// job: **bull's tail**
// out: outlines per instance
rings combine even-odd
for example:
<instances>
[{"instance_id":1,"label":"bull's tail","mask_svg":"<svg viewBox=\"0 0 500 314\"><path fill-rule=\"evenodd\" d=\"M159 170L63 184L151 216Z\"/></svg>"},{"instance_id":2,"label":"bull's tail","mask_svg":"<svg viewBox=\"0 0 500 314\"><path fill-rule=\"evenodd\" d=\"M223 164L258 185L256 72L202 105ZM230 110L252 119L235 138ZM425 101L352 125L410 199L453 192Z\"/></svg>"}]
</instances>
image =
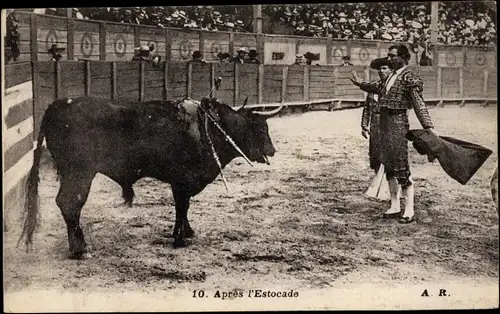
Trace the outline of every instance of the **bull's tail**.
<instances>
[{"instance_id":1,"label":"bull's tail","mask_svg":"<svg viewBox=\"0 0 500 314\"><path fill-rule=\"evenodd\" d=\"M39 172L40 161L43 149L42 148L45 135L44 134L45 127L44 123L46 119L42 119L42 123L38 137L36 149L34 151L34 161L27 180L26 187L26 197L24 207L24 215L23 230L18 242L17 247L24 237L25 239L26 250L29 251L33 241L33 236L38 225L39 211L39 198L38 194Z\"/></svg>"}]
</instances>

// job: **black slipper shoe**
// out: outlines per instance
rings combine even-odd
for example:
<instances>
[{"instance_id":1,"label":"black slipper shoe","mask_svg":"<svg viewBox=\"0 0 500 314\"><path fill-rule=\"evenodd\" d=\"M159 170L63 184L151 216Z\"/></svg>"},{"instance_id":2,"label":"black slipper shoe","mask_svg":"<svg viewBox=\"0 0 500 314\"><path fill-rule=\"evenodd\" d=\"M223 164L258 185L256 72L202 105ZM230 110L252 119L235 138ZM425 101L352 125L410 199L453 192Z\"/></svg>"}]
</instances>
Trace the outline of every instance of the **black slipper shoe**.
<instances>
[{"instance_id":1,"label":"black slipper shoe","mask_svg":"<svg viewBox=\"0 0 500 314\"><path fill-rule=\"evenodd\" d=\"M404 224L408 224L414 222L415 222L415 220L414 216L410 217L401 217L398 221L399 223Z\"/></svg>"},{"instance_id":2,"label":"black slipper shoe","mask_svg":"<svg viewBox=\"0 0 500 314\"><path fill-rule=\"evenodd\" d=\"M401 212L397 212L395 213L388 213L390 214L384 213L382 216L383 219L393 219L401 217Z\"/></svg>"}]
</instances>

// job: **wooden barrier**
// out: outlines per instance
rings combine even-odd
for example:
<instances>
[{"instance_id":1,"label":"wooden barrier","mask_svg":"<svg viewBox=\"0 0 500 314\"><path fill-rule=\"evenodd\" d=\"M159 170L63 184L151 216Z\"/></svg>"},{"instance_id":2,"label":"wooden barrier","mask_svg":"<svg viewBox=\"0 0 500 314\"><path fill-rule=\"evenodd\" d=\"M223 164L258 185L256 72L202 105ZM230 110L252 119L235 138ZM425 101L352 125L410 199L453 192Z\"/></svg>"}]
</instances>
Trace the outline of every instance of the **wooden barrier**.
<instances>
[{"instance_id":1,"label":"wooden barrier","mask_svg":"<svg viewBox=\"0 0 500 314\"><path fill-rule=\"evenodd\" d=\"M35 100L35 131L37 135L41 116L50 102L57 98L89 95L112 99L130 99L139 100L192 98L197 99L208 96L216 77L222 77L222 85L213 95L232 106L240 106L245 98L249 98L249 105L274 106L285 102L288 106L338 102L336 106L350 106L363 103L367 95L350 81L351 71L355 70L366 80L378 80L378 73L365 66L346 67L329 65L325 66L289 65L264 65L225 63L196 63L174 62L164 63L157 66L142 62L86 60L88 61L32 62ZM409 68L424 80L424 100L432 102L469 100L488 101L496 100L496 70L486 68L442 67L418 67L414 66Z\"/></svg>"},{"instance_id":2,"label":"wooden barrier","mask_svg":"<svg viewBox=\"0 0 500 314\"><path fill-rule=\"evenodd\" d=\"M33 129L34 125L33 114L33 97L32 66L30 62L25 62L5 67L5 88L2 108L3 124L3 134L2 138L4 166L3 181L4 226L7 231L10 226L16 219L24 205L25 185L29 171L33 161Z\"/></svg>"},{"instance_id":3,"label":"wooden barrier","mask_svg":"<svg viewBox=\"0 0 500 314\"><path fill-rule=\"evenodd\" d=\"M342 63L342 56L350 55L352 64L366 66L376 57L385 55L388 48L393 42L362 40L334 40L330 38L314 38L310 37L228 32L217 32L171 28L163 29L153 26L76 19L23 12L15 12L20 24L20 60L42 61L50 59L47 51L54 42L66 48L62 58L66 60L77 60L81 58L96 60L121 61L130 61L134 54L134 47L145 44L150 45L154 43L156 52L167 61L188 61L194 51L199 50L207 61L216 61L218 52L227 52L233 55L238 47L256 48L264 64L292 65L296 54L310 52L320 54L319 64L325 65L329 64L338 65ZM476 66L496 69L496 47L464 47L445 45L431 47L434 51L434 65L455 68L465 66ZM417 53L411 52L410 66L418 66L419 57Z\"/></svg>"}]
</instances>

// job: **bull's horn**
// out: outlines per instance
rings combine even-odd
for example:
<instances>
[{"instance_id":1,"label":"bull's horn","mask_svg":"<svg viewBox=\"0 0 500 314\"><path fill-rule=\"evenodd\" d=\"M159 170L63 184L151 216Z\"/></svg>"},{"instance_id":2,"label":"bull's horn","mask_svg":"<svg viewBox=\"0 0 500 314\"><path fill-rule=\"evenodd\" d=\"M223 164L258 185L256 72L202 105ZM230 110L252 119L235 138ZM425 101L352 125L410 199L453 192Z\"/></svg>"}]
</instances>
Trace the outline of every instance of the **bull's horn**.
<instances>
[{"instance_id":1,"label":"bull's horn","mask_svg":"<svg viewBox=\"0 0 500 314\"><path fill-rule=\"evenodd\" d=\"M279 107L271 111L253 111L252 113L257 115L264 116L268 118L272 117L276 115L282 110L283 106L283 104L282 103Z\"/></svg>"},{"instance_id":2,"label":"bull's horn","mask_svg":"<svg viewBox=\"0 0 500 314\"><path fill-rule=\"evenodd\" d=\"M240 107L234 110L237 111L238 111L244 108L247 103L248 99L248 95L244 100L243 105Z\"/></svg>"}]
</instances>

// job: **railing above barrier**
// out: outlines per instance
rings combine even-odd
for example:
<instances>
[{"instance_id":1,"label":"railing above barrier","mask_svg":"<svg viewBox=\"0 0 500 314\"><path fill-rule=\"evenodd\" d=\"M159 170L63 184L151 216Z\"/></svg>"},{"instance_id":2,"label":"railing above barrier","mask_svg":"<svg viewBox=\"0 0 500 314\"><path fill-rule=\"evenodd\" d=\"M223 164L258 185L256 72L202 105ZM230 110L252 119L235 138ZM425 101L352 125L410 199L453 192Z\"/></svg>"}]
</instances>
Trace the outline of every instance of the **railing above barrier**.
<instances>
[{"instance_id":1,"label":"railing above barrier","mask_svg":"<svg viewBox=\"0 0 500 314\"><path fill-rule=\"evenodd\" d=\"M194 51L199 50L207 61L216 61L218 52L228 52L233 56L238 47L256 48L261 61L265 64L274 64L289 65L294 63L296 54L310 53L319 54L318 63L324 65L330 64L337 65L342 64L342 56L349 55L354 65L367 65L376 57L384 55L392 42L360 40L334 40L330 38L320 38L217 31L219 32L171 28L161 28L153 26L73 19L22 12L16 12L20 25L20 60L35 60L42 61L49 60L48 49L56 42L64 48L63 60L77 60L81 58L112 61L130 61L134 54L134 47L145 44L149 45L154 43L158 54L168 61L189 61ZM438 45L431 48L434 52L433 64L443 67L473 66L484 68L496 68L496 47L463 47L444 45ZM421 51L413 52L409 64L417 67Z\"/></svg>"}]
</instances>

